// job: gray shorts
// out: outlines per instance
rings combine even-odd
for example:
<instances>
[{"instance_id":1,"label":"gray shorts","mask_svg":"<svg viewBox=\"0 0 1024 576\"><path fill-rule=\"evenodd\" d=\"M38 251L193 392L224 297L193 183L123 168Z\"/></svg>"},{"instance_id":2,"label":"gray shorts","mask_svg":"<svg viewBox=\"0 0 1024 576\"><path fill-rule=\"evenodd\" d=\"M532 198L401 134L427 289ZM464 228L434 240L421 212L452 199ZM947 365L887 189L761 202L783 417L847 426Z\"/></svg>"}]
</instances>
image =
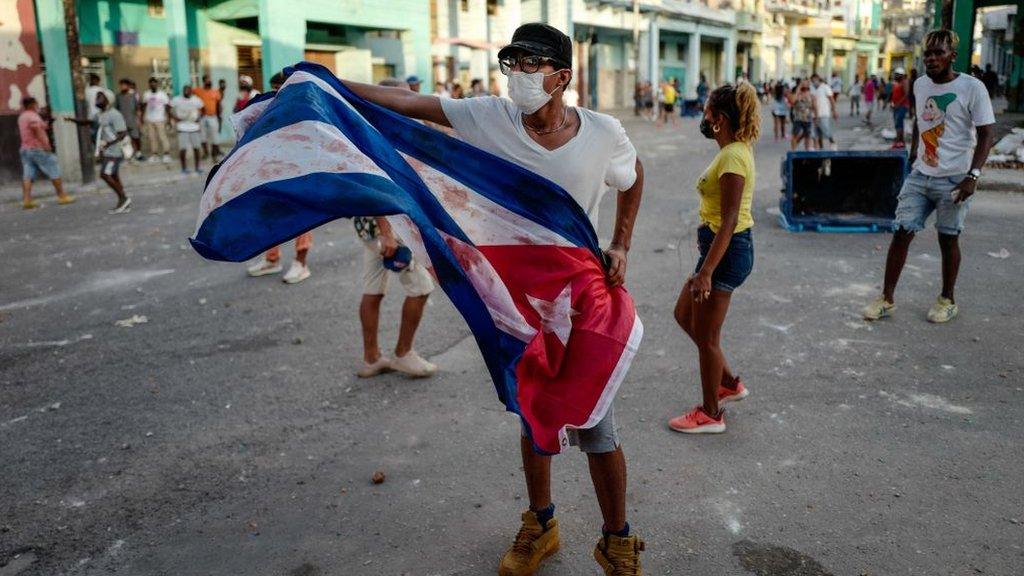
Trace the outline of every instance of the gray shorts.
<instances>
[{"instance_id":1,"label":"gray shorts","mask_svg":"<svg viewBox=\"0 0 1024 576\"><path fill-rule=\"evenodd\" d=\"M594 427L583 429L570 429L566 431L569 445L578 447L583 452L596 454L614 452L620 444L614 418L614 406L609 406L607 413ZM524 427L521 435L526 436Z\"/></svg>"},{"instance_id":2,"label":"gray shorts","mask_svg":"<svg viewBox=\"0 0 1024 576\"><path fill-rule=\"evenodd\" d=\"M951 194L968 174L933 177L925 175L915 169L905 178L899 197L892 229L902 229L912 232L920 231L925 227L926 221L932 212L936 213L935 229L940 233L947 235L959 235L963 230L971 199L955 204Z\"/></svg>"},{"instance_id":3,"label":"gray shorts","mask_svg":"<svg viewBox=\"0 0 1024 576\"><path fill-rule=\"evenodd\" d=\"M202 137L199 131L187 132L181 132L180 130L177 134L178 140L178 146L179 150L189 150L193 149L197 150L201 148L202 142Z\"/></svg>"}]
</instances>

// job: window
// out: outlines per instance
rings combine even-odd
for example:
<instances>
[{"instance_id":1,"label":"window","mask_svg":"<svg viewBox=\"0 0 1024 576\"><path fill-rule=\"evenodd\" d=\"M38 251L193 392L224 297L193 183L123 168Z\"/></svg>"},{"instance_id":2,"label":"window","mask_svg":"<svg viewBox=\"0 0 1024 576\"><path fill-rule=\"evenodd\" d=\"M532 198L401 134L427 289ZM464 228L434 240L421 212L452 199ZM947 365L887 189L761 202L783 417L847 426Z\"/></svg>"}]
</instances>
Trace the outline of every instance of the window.
<instances>
[{"instance_id":1,"label":"window","mask_svg":"<svg viewBox=\"0 0 1024 576\"><path fill-rule=\"evenodd\" d=\"M676 59L680 61L685 61L686 54L686 50L684 44L678 43L680 44L676 44Z\"/></svg>"},{"instance_id":2,"label":"window","mask_svg":"<svg viewBox=\"0 0 1024 576\"><path fill-rule=\"evenodd\" d=\"M468 12L469 10L469 0L461 0L461 11L464 12Z\"/></svg>"},{"instance_id":3,"label":"window","mask_svg":"<svg viewBox=\"0 0 1024 576\"><path fill-rule=\"evenodd\" d=\"M663 42L659 42L659 56L660 60L665 58L666 50L666 43L662 41Z\"/></svg>"}]
</instances>

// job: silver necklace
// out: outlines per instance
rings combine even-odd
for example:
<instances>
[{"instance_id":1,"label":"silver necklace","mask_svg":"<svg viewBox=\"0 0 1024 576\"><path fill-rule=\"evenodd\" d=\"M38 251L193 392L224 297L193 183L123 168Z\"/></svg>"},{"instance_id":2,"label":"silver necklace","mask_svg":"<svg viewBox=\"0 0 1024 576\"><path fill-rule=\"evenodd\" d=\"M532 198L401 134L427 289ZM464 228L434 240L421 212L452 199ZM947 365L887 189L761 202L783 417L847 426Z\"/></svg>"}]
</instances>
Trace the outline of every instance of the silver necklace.
<instances>
[{"instance_id":1,"label":"silver necklace","mask_svg":"<svg viewBox=\"0 0 1024 576\"><path fill-rule=\"evenodd\" d=\"M525 115L522 116L522 122L524 127L538 135L545 135L560 131L566 127L568 118L567 111L568 113L568 108L563 108L563 118L559 126L552 129L540 130L533 127L528 124L525 119Z\"/></svg>"}]
</instances>

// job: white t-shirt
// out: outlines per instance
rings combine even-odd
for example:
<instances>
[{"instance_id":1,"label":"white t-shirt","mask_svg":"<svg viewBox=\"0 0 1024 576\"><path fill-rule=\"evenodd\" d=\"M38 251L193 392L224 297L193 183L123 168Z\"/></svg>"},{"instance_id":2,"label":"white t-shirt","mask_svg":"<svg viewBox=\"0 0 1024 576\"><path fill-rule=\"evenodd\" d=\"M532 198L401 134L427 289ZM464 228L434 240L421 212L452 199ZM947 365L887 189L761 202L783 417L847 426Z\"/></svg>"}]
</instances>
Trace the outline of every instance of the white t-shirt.
<instances>
[{"instance_id":1,"label":"white t-shirt","mask_svg":"<svg viewBox=\"0 0 1024 576\"><path fill-rule=\"evenodd\" d=\"M815 102L818 117L830 118L832 114L831 99L833 92L830 86L823 81L815 88L813 84L810 91Z\"/></svg>"},{"instance_id":2,"label":"white t-shirt","mask_svg":"<svg viewBox=\"0 0 1024 576\"><path fill-rule=\"evenodd\" d=\"M121 141L116 137L119 133L127 131L127 125L123 115L116 108L108 107L105 111L101 111L97 116L98 128L98 136L100 141L106 144L102 154L106 158L120 158L124 156Z\"/></svg>"},{"instance_id":3,"label":"white t-shirt","mask_svg":"<svg viewBox=\"0 0 1024 576\"><path fill-rule=\"evenodd\" d=\"M961 73L952 81L938 85L925 74L915 81L914 90L919 136L918 155L913 168L926 175L942 177L964 175L969 171L976 142L976 127L995 123L995 119L990 99L983 83L970 75Z\"/></svg>"},{"instance_id":4,"label":"white t-shirt","mask_svg":"<svg viewBox=\"0 0 1024 576\"><path fill-rule=\"evenodd\" d=\"M203 102L199 97L194 94L187 98L181 95L175 97L171 100L170 105L172 109L172 113L177 123L177 132L196 132L200 129L198 121L200 116L200 111L203 107Z\"/></svg>"},{"instance_id":5,"label":"white t-shirt","mask_svg":"<svg viewBox=\"0 0 1024 576\"><path fill-rule=\"evenodd\" d=\"M148 90L143 93L142 100L145 105L144 121L148 123L162 123L166 122L166 107L169 103L168 95L163 90L152 91Z\"/></svg>"},{"instance_id":6,"label":"white t-shirt","mask_svg":"<svg viewBox=\"0 0 1024 576\"><path fill-rule=\"evenodd\" d=\"M575 108L581 122L577 134L565 144L554 150L547 150L531 138L522 123L520 111L510 99L497 97L481 97L470 99L441 99L443 110L449 122L461 138L468 143L516 164L561 186L581 206L593 225L597 230L599 202L609 187L619 191L629 189L636 180L636 151L618 120L608 115L581 108Z\"/></svg>"}]
</instances>

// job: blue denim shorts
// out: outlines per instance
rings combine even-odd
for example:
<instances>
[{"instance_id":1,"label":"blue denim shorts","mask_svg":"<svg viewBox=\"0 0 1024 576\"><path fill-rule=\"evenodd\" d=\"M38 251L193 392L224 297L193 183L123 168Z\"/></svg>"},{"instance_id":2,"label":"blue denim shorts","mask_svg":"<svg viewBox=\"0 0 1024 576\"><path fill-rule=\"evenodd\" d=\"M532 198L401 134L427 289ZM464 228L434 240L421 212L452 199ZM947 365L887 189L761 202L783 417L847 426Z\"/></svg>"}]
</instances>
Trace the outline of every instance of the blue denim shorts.
<instances>
[{"instance_id":1,"label":"blue denim shorts","mask_svg":"<svg viewBox=\"0 0 1024 576\"><path fill-rule=\"evenodd\" d=\"M712 274L712 288L720 291L731 292L742 285L752 271L754 260L754 252L751 228L733 235L726 252ZM699 273L716 234L706 225L702 225L698 230L698 248L700 256L694 271Z\"/></svg>"},{"instance_id":2,"label":"blue denim shorts","mask_svg":"<svg viewBox=\"0 0 1024 576\"><path fill-rule=\"evenodd\" d=\"M939 233L949 235L958 235L962 232L971 198L959 204L953 203L952 192L967 174L934 177L925 175L915 169L906 177L899 195L893 229L902 229L913 232L921 231L925 226L926 220L934 210L936 214L935 228Z\"/></svg>"},{"instance_id":3,"label":"blue denim shorts","mask_svg":"<svg viewBox=\"0 0 1024 576\"><path fill-rule=\"evenodd\" d=\"M905 128L905 118L908 112L908 108L904 107L893 108L894 123L894 127L897 133L900 134L904 132Z\"/></svg>"},{"instance_id":4,"label":"blue denim shorts","mask_svg":"<svg viewBox=\"0 0 1024 576\"><path fill-rule=\"evenodd\" d=\"M23 168L23 181L33 181L41 174L47 179L53 180L61 177L57 156L53 153L45 150L37 149L20 149L20 157Z\"/></svg>"}]
</instances>

